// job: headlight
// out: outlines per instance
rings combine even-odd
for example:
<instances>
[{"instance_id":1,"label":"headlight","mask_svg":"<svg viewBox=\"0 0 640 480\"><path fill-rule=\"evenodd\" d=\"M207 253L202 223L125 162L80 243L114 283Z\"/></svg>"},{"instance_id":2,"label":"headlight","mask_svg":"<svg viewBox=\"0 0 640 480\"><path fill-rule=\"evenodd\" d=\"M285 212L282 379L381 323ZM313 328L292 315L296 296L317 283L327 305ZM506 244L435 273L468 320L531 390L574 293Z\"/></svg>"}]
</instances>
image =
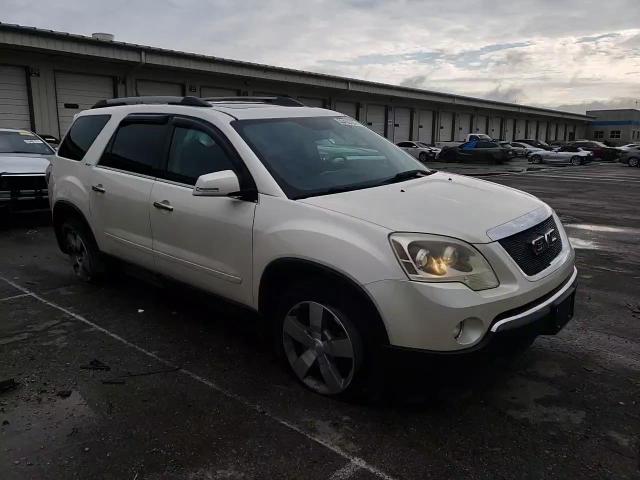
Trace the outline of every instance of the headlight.
<instances>
[{"instance_id":1,"label":"headlight","mask_svg":"<svg viewBox=\"0 0 640 480\"><path fill-rule=\"evenodd\" d=\"M425 282L460 282L477 291L494 288L499 285L496 275L487 261L473 246L463 241L448 237L426 234L394 233L390 237L392 247L401 265L411 280Z\"/></svg>"}]
</instances>

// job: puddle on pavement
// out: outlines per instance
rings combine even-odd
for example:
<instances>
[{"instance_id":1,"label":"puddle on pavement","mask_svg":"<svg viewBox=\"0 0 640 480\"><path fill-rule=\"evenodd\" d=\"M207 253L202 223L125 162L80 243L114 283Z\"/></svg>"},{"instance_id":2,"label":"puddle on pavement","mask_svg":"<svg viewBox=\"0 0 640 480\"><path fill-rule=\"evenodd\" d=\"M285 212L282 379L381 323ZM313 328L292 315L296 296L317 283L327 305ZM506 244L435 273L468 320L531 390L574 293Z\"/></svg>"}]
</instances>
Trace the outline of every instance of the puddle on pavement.
<instances>
[{"instance_id":1,"label":"puddle on pavement","mask_svg":"<svg viewBox=\"0 0 640 480\"><path fill-rule=\"evenodd\" d=\"M601 248L596 242L575 237L569 237L569 240L574 249L597 250Z\"/></svg>"},{"instance_id":2,"label":"puddle on pavement","mask_svg":"<svg viewBox=\"0 0 640 480\"><path fill-rule=\"evenodd\" d=\"M565 228L581 230L585 230L595 232L612 233L635 234L640 234L640 229L633 228L629 227L622 227L605 225L583 224L564 224Z\"/></svg>"}]
</instances>

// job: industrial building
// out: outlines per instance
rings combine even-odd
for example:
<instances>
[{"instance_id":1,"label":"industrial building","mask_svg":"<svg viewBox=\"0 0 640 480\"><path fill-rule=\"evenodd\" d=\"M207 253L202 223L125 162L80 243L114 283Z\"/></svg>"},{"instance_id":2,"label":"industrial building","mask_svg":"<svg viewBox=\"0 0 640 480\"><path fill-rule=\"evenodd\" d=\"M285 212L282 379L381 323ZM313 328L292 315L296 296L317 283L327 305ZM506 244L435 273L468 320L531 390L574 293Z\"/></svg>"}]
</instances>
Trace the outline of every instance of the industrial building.
<instances>
[{"instance_id":1,"label":"industrial building","mask_svg":"<svg viewBox=\"0 0 640 480\"><path fill-rule=\"evenodd\" d=\"M587 111L587 115L595 118L590 122L589 135L591 139L601 141L607 141L617 145L625 145L631 143L640 143L640 110L634 109L616 109L612 110L595 110Z\"/></svg>"},{"instance_id":2,"label":"industrial building","mask_svg":"<svg viewBox=\"0 0 640 480\"><path fill-rule=\"evenodd\" d=\"M150 47L116 41L109 34L95 34L91 37L0 23L0 127L24 128L60 137L66 132L75 114L106 98L140 95L191 95L204 97L246 95L286 95L297 98L308 105L329 108L345 113L394 142L416 140L431 144L463 140L468 133L477 132L508 140L519 138L535 138L548 141L584 138L591 118L585 115L352 79Z\"/></svg>"}]
</instances>

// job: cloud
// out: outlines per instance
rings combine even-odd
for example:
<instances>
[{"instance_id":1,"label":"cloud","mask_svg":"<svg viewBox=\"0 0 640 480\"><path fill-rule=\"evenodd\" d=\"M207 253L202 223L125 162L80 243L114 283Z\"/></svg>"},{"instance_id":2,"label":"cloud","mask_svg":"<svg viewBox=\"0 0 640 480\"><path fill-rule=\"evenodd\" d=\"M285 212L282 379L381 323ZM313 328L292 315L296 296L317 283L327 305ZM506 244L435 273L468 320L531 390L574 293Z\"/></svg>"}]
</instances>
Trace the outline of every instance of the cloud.
<instances>
[{"instance_id":1,"label":"cloud","mask_svg":"<svg viewBox=\"0 0 640 480\"><path fill-rule=\"evenodd\" d=\"M601 0L520 0L516 2L479 2L475 0L460 0L443 4L441 0L308 0L301 2L278 0L123 0L49 0L45 9L35 0L4 0L3 21L82 34L103 31L114 33L117 40L210 55L466 95L519 101L554 108L564 105L578 106L594 101L614 101L618 98L640 98L640 27L637 0L608 0L604 9Z\"/></svg>"}]
</instances>

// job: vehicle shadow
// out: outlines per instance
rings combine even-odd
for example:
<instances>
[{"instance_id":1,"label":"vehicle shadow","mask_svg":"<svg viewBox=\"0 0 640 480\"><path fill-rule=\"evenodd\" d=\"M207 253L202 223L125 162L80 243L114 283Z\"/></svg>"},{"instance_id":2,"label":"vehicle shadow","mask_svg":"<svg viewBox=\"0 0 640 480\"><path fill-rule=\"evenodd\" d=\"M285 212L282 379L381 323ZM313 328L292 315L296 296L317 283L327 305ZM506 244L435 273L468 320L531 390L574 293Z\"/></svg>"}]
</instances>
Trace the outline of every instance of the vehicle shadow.
<instances>
[{"instance_id":1,"label":"vehicle shadow","mask_svg":"<svg viewBox=\"0 0 640 480\"><path fill-rule=\"evenodd\" d=\"M23 212L4 212L0 209L0 233L14 229L19 229L50 226L52 222L51 217L51 212L47 210L43 210Z\"/></svg>"}]
</instances>

